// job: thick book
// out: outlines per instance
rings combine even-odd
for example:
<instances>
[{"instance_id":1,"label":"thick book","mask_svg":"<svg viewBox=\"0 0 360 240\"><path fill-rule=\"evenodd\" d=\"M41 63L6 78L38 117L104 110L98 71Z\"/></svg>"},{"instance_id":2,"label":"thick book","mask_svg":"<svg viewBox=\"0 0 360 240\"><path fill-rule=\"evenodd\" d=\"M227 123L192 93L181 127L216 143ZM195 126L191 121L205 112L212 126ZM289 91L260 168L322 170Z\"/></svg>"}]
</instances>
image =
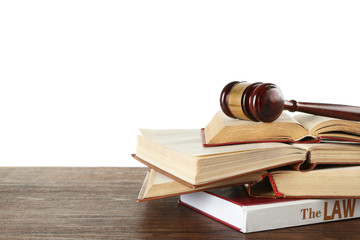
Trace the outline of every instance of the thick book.
<instances>
[{"instance_id":1,"label":"thick book","mask_svg":"<svg viewBox=\"0 0 360 240\"><path fill-rule=\"evenodd\" d=\"M266 171L263 171L246 175L215 183L201 187L195 188L188 187L152 169L149 169L147 173L140 191L137 200L139 202L153 200L162 198L175 196L187 193L196 192L213 189L227 187L232 186L249 184L251 185L262 180L267 173Z\"/></svg>"},{"instance_id":2,"label":"thick book","mask_svg":"<svg viewBox=\"0 0 360 240\"><path fill-rule=\"evenodd\" d=\"M222 223L227 225L239 231L246 233L312 224L319 223L356 218L360 216L360 199L262 199L257 199L248 196L245 190L241 187L231 187L209 191L193 193L181 195L179 203Z\"/></svg>"},{"instance_id":3,"label":"thick book","mask_svg":"<svg viewBox=\"0 0 360 240\"><path fill-rule=\"evenodd\" d=\"M169 174L164 175L152 169L148 171L139 194L137 201L145 201L152 200L179 195L187 193L196 192L212 189L221 188L232 186L244 185L251 196L261 198L360 198L360 166L336 167L332 166L303 172L290 169L279 169L267 171L261 171L199 187L191 188L175 180Z\"/></svg>"},{"instance_id":4,"label":"thick book","mask_svg":"<svg viewBox=\"0 0 360 240\"><path fill-rule=\"evenodd\" d=\"M336 143L304 144L270 143L260 143L242 144L212 147L203 147L201 133L200 129L164 130L147 130L143 129L138 137L135 159L143 163L149 167L174 179L189 187L199 187L247 174L275 168L287 165L292 165L299 169L310 169L320 164L360 164L360 147L359 143L348 144Z\"/></svg>"},{"instance_id":5,"label":"thick book","mask_svg":"<svg viewBox=\"0 0 360 240\"><path fill-rule=\"evenodd\" d=\"M263 180L252 184L248 184L247 188L250 195L258 197L281 198L360 198L360 166L332 166L330 167L324 167L310 171L300 171L283 169L270 171L267 174L263 175Z\"/></svg>"},{"instance_id":6,"label":"thick book","mask_svg":"<svg viewBox=\"0 0 360 240\"><path fill-rule=\"evenodd\" d=\"M218 112L203 130L203 142L204 146L213 146L233 144L259 142L319 142L323 140L336 140L356 142L360 142L360 122L326 117L303 113L298 114L293 117L284 112L276 121L269 123L256 122L247 120L234 119L227 116L222 112Z\"/></svg>"}]
</instances>

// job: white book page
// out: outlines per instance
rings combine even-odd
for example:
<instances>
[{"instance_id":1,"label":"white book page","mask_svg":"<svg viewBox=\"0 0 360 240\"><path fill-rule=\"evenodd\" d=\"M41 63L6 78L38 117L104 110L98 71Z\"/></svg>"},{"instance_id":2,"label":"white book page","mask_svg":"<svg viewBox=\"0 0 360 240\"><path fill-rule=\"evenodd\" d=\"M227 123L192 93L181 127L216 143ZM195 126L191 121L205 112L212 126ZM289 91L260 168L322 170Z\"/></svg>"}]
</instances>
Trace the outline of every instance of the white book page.
<instances>
[{"instance_id":1,"label":"white book page","mask_svg":"<svg viewBox=\"0 0 360 240\"><path fill-rule=\"evenodd\" d=\"M281 148L286 149L292 149L301 151L302 149L295 146L289 144L279 143L260 143L240 144L223 146L209 147L203 147L201 133L200 129L157 130L141 129L141 131L144 137L151 141L159 144L170 149L184 153L191 156L202 156L218 154L231 153L238 152L257 151L267 149L277 149Z\"/></svg>"}]
</instances>

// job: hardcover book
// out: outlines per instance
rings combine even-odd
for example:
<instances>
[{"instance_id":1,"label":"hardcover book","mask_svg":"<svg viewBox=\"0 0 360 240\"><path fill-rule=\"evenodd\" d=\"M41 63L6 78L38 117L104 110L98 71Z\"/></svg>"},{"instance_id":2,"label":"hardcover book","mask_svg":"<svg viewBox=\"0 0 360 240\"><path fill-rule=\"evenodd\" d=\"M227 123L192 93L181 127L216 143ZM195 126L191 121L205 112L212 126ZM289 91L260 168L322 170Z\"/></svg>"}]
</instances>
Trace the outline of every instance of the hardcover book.
<instances>
[{"instance_id":1,"label":"hardcover book","mask_svg":"<svg viewBox=\"0 0 360 240\"><path fill-rule=\"evenodd\" d=\"M249 197L243 187L232 187L230 188L224 188L211 191L199 192L181 195L179 203L215 220L227 225L239 231L246 233L304 225L356 218L360 216L360 199L264 199L260 199Z\"/></svg>"},{"instance_id":2,"label":"hardcover book","mask_svg":"<svg viewBox=\"0 0 360 240\"><path fill-rule=\"evenodd\" d=\"M323 139L360 142L360 122L339 119L319 116L304 113L298 114L292 117L285 112L274 122L268 123L257 122L246 120L234 119L227 116L222 112L218 112L204 129L204 146L212 146L232 144L258 142L319 142Z\"/></svg>"},{"instance_id":3,"label":"hardcover book","mask_svg":"<svg viewBox=\"0 0 360 240\"><path fill-rule=\"evenodd\" d=\"M253 184L262 180L267 173L266 171L263 171L242 176L204 186L203 187L193 188L188 187L150 168L147 173L141 189L137 199L138 202L158 199L162 198L175 196L187 193L196 192L212 189L238 185Z\"/></svg>"},{"instance_id":4,"label":"hardcover book","mask_svg":"<svg viewBox=\"0 0 360 240\"><path fill-rule=\"evenodd\" d=\"M137 200L142 201L152 200L161 198L174 196L182 194L232 186L242 185L246 186L248 192L251 196L261 198L360 198L360 166L350 166L346 167L330 167L317 169L310 171L300 171L285 169L280 169L268 171L263 171L225 180L196 188L188 187L175 180L169 175L166 176L152 169L147 174L144 181Z\"/></svg>"},{"instance_id":5,"label":"hardcover book","mask_svg":"<svg viewBox=\"0 0 360 240\"><path fill-rule=\"evenodd\" d=\"M360 166L342 166L340 167L325 167L309 171L281 170L274 170L263 176L263 180L255 183L247 185L248 191L252 196L263 197L292 198L360 198Z\"/></svg>"},{"instance_id":6,"label":"hardcover book","mask_svg":"<svg viewBox=\"0 0 360 240\"><path fill-rule=\"evenodd\" d=\"M142 129L142 134L138 136L138 140L135 158L149 167L161 173L166 174L176 180L189 187L198 187L207 185L237 177L247 174L275 168L287 165L293 165L298 169L311 169L320 164L360 164L360 143L354 143L350 144L334 143L305 144L269 143L260 143L242 144L212 147L203 147L200 129L166 130L146 130Z\"/></svg>"}]
</instances>

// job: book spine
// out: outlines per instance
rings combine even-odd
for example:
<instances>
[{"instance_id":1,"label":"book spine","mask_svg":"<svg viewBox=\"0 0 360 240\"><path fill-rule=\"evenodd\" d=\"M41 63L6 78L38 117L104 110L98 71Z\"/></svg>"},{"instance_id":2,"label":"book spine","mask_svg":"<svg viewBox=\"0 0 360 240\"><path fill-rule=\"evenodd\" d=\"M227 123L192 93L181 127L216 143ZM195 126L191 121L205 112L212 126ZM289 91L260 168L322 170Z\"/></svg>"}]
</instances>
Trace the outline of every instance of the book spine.
<instances>
[{"instance_id":1,"label":"book spine","mask_svg":"<svg viewBox=\"0 0 360 240\"><path fill-rule=\"evenodd\" d=\"M278 198L284 197L284 195L280 192L278 190L274 180L271 174L269 173L268 173L264 175L263 178L263 179L267 177L268 178L273 190L273 191Z\"/></svg>"},{"instance_id":2,"label":"book spine","mask_svg":"<svg viewBox=\"0 0 360 240\"><path fill-rule=\"evenodd\" d=\"M312 199L308 200L293 201L282 203L270 204L266 206L259 205L257 206L244 206L245 214L245 219L246 225L242 230L245 232L253 232L297 226L320 223L360 217L360 199Z\"/></svg>"}]
</instances>

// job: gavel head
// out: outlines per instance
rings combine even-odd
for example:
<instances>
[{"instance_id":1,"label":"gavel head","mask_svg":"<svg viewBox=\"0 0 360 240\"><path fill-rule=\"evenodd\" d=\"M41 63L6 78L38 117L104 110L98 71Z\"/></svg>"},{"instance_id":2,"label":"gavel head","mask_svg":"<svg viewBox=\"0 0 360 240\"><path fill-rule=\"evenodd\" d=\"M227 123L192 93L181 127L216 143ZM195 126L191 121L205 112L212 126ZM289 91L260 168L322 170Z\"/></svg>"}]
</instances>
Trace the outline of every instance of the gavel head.
<instances>
[{"instance_id":1,"label":"gavel head","mask_svg":"<svg viewBox=\"0 0 360 240\"><path fill-rule=\"evenodd\" d=\"M230 83L225 86L221 93L220 100L220 104L223 111L228 117L234 118L265 122L271 122L277 119L282 113L284 106L284 99L280 88L273 84L269 83L263 83L259 82L255 83L241 82L236 81Z\"/></svg>"}]
</instances>

